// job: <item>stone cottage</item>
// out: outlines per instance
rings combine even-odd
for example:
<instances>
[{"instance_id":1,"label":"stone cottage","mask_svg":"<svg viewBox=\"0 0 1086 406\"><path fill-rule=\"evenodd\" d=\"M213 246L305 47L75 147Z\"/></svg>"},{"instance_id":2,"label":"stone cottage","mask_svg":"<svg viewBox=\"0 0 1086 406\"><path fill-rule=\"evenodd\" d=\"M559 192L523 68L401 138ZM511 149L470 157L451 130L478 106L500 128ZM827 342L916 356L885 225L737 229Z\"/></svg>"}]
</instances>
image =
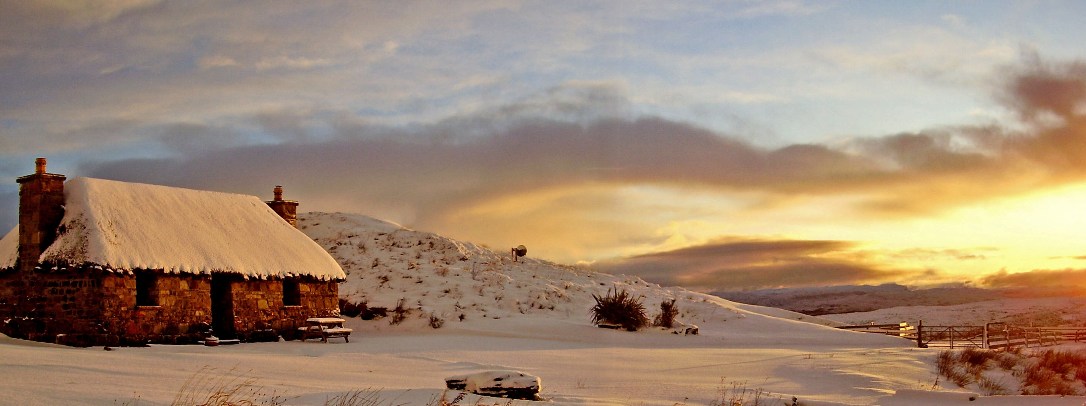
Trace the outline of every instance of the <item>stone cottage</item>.
<instances>
[{"instance_id":1,"label":"stone cottage","mask_svg":"<svg viewBox=\"0 0 1086 406\"><path fill-rule=\"evenodd\" d=\"M64 175L47 173L45 159L39 157L35 173L16 179L20 186L19 225L0 241L0 332L15 337L74 345L115 345L147 343L190 343L203 338L209 328L216 337L255 340L280 334L289 338L308 317L338 315L338 283L346 277L338 263L322 248L296 228L297 202L282 199L282 187L276 187L273 201L265 202L252 196L87 178L66 179Z\"/></svg>"}]
</instances>

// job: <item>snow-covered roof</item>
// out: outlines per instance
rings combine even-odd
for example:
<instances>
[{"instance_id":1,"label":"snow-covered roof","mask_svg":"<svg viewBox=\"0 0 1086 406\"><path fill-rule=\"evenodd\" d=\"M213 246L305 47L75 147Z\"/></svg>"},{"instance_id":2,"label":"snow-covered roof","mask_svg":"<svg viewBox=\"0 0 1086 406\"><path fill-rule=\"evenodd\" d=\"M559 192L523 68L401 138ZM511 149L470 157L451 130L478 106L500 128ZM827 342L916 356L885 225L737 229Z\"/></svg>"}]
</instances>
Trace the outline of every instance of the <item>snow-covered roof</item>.
<instances>
[{"instance_id":1,"label":"snow-covered roof","mask_svg":"<svg viewBox=\"0 0 1086 406\"><path fill-rule=\"evenodd\" d=\"M43 262L91 263L118 270L161 269L169 273L233 273L255 278L307 275L324 280L342 280L346 276L339 264L318 244L278 216L266 203L254 196L240 195L79 177L65 183L65 212L56 241L40 255ZM0 261L7 256L0 250ZM7 242L0 242L0 247L7 247Z\"/></svg>"},{"instance_id":2,"label":"snow-covered roof","mask_svg":"<svg viewBox=\"0 0 1086 406\"><path fill-rule=\"evenodd\" d=\"M0 270L11 268L15 266L18 255L18 247L19 229L17 225L6 235L0 240Z\"/></svg>"}]
</instances>

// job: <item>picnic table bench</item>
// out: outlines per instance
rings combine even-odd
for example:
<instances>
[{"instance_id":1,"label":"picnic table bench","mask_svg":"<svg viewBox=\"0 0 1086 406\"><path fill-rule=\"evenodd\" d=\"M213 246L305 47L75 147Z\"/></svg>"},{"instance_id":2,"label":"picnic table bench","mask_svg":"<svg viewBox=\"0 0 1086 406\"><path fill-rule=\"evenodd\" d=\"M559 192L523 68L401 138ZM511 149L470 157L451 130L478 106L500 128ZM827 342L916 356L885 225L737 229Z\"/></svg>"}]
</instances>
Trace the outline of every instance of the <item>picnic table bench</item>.
<instances>
[{"instance_id":1,"label":"picnic table bench","mask_svg":"<svg viewBox=\"0 0 1086 406\"><path fill-rule=\"evenodd\" d=\"M315 317L306 320L307 326L298 328L301 334L301 340L304 341L310 339L320 338L322 342L327 342L329 338L333 338L340 337L344 338L345 342L349 342L349 336L353 329L341 327L345 320L341 318L329 317Z\"/></svg>"}]
</instances>

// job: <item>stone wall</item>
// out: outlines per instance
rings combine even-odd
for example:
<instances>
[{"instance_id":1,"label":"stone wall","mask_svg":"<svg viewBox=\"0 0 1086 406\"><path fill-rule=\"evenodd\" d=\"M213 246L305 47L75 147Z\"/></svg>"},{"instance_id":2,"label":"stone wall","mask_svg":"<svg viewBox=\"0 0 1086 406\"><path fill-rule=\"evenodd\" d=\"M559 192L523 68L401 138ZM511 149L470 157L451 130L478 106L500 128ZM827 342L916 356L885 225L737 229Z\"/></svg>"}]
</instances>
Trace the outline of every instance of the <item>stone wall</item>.
<instances>
[{"instance_id":1,"label":"stone wall","mask_svg":"<svg viewBox=\"0 0 1086 406\"><path fill-rule=\"evenodd\" d=\"M239 337L245 338L265 330L273 330L284 337L292 338L297 328L305 325L305 319L312 317L326 317L339 315L338 298L338 283L303 279L298 282L300 301L298 306L284 306L283 301L283 282L279 280L259 280L237 281L232 285L233 290L235 325Z\"/></svg>"},{"instance_id":2,"label":"stone wall","mask_svg":"<svg viewBox=\"0 0 1086 406\"><path fill-rule=\"evenodd\" d=\"M100 271L89 273L79 268L45 266L41 269L28 272L6 272L0 275L0 291L4 296L0 310L4 321L0 326L7 335L39 341L55 342L67 340L85 341L85 336L101 334L103 330L101 323L101 288Z\"/></svg>"},{"instance_id":3,"label":"stone wall","mask_svg":"<svg viewBox=\"0 0 1086 406\"><path fill-rule=\"evenodd\" d=\"M0 331L14 337L73 345L131 345L149 343L186 344L198 341L212 322L211 278L207 275L172 274L153 271L154 283L151 291L157 306L136 306L136 275L108 272L92 265L72 268L46 266L28 273L10 270L0 272L0 322ZM247 341L278 334L293 339L297 327L304 326L306 318L338 315L338 283L303 278L298 281L299 306L283 306L283 283L279 280L239 280L231 282L234 325L239 338Z\"/></svg>"},{"instance_id":4,"label":"stone wall","mask_svg":"<svg viewBox=\"0 0 1086 406\"><path fill-rule=\"evenodd\" d=\"M116 335L121 342L135 343L148 342L177 344L192 343L204 337L203 333L211 322L211 298L210 278L205 275L177 274L165 274L161 272L148 271L154 273L154 286L151 292L158 306L136 306L136 276L131 274L108 274L103 276L102 287L103 300L101 304L103 324L110 335Z\"/></svg>"},{"instance_id":5,"label":"stone wall","mask_svg":"<svg viewBox=\"0 0 1086 406\"><path fill-rule=\"evenodd\" d=\"M280 330L283 322L282 287L281 282L274 280L239 280L232 284L235 329L241 337L250 334L254 331L271 329Z\"/></svg>"},{"instance_id":6,"label":"stone wall","mask_svg":"<svg viewBox=\"0 0 1086 406\"><path fill-rule=\"evenodd\" d=\"M4 320L9 320L16 316L18 312L18 305L25 293L26 287L26 283L21 276L21 273L14 269L0 269L0 329L3 329Z\"/></svg>"}]
</instances>

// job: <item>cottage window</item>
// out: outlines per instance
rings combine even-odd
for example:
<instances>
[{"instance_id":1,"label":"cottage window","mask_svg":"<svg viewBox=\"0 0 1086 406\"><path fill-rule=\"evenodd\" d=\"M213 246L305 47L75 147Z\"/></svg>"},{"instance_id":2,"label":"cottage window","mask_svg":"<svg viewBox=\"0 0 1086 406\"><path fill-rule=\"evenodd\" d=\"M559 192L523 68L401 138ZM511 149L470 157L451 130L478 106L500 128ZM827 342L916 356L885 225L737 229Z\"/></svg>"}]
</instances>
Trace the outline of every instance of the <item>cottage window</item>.
<instances>
[{"instance_id":1,"label":"cottage window","mask_svg":"<svg viewBox=\"0 0 1086 406\"><path fill-rule=\"evenodd\" d=\"M156 292L157 278L154 274L145 272L136 273L136 306L158 306L158 300Z\"/></svg>"},{"instance_id":2,"label":"cottage window","mask_svg":"<svg viewBox=\"0 0 1086 406\"><path fill-rule=\"evenodd\" d=\"M296 280L283 280L283 302L284 306L301 306L301 300L299 286L299 282Z\"/></svg>"}]
</instances>

